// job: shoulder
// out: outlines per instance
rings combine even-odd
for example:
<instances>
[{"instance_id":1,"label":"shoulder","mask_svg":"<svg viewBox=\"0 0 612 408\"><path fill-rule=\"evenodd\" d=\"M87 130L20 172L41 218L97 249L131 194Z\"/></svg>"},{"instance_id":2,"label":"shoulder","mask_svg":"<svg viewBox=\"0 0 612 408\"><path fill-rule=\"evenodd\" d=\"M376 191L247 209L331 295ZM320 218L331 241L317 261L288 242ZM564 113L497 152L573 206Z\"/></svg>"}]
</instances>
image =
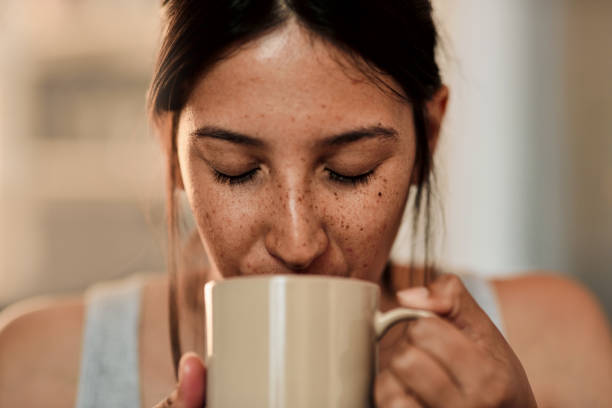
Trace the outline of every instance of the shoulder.
<instances>
[{"instance_id":1,"label":"shoulder","mask_svg":"<svg viewBox=\"0 0 612 408\"><path fill-rule=\"evenodd\" d=\"M603 406L603 402L612 399L607 381L612 377L612 341L608 320L594 295L584 287L571 279L551 274L533 274L514 278L494 281L507 333L508 341L522 362L534 389L539 390L545 400L554 401L553 406Z\"/></svg>"},{"instance_id":2,"label":"shoulder","mask_svg":"<svg viewBox=\"0 0 612 408\"><path fill-rule=\"evenodd\" d=\"M74 406L75 393L78 379L84 306L83 298L79 296L56 298L38 298L19 302L5 309L0 315L0 406Z\"/></svg>"},{"instance_id":3,"label":"shoulder","mask_svg":"<svg viewBox=\"0 0 612 408\"><path fill-rule=\"evenodd\" d=\"M544 323L549 330L561 330L566 331L576 327L591 328L590 333L609 336L609 327L603 310L593 294L583 286L569 278L556 275L540 273L522 276L513 278L494 280L493 284L496 290L504 316L511 326L514 335L518 335L526 329ZM543 332L538 336L545 336Z\"/></svg>"}]
</instances>

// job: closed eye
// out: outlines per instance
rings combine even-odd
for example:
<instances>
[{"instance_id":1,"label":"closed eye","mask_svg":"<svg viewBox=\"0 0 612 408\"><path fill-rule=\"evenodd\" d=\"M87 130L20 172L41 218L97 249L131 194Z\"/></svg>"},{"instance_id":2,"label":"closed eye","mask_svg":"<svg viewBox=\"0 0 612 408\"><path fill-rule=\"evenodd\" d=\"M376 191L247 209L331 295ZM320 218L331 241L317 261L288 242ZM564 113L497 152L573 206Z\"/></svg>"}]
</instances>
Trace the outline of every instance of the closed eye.
<instances>
[{"instance_id":1,"label":"closed eye","mask_svg":"<svg viewBox=\"0 0 612 408\"><path fill-rule=\"evenodd\" d=\"M217 182L221 184L236 185L244 184L251 181L255 176L260 169L258 167L246 172L239 175L229 175L222 173L217 170L214 170L214 175Z\"/></svg>"},{"instance_id":2,"label":"closed eye","mask_svg":"<svg viewBox=\"0 0 612 408\"><path fill-rule=\"evenodd\" d=\"M365 173L357 175L345 175L332 170L328 168L324 169L328 174L329 179L334 182L339 184L356 186L368 183L374 174L375 168ZM221 184L236 185L244 184L252 181L260 169L259 168L255 168L247 172L237 175L230 175L214 170L214 175L217 182Z\"/></svg>"},{"instance_id":3,"label":"closed eye","mask_svg":"<svg viewBox=\"0 0 612 408\"><path fill-rule=\"evenodd\" d=\"M347 185L357 186L358 185L367 184L373 176L375 169L373 169L365 173L358 175L353 176L345 175L341 174L330 169L326 167L325 171L327 171L330 180L337 183Z\"/></svg>"}]
</instances>

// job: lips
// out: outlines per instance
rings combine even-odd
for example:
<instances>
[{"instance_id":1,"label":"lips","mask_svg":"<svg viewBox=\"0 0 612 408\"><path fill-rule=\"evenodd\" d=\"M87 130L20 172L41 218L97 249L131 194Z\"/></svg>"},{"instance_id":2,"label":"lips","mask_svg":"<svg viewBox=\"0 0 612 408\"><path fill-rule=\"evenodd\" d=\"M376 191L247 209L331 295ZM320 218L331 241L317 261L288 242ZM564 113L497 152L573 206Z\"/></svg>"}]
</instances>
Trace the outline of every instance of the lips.
<instances>
[{"instance_id":1,"label":"lips","mask_svg":"<svg viewBox=\"0 0 612 408\"><path fill-rule=\"evenodd\" d=\"M238 274L232 276L244 276L267 275L295 274L304 275L308 274L313 275L323 275L341 277L350 277L349 271L339 271L319 266L314 266L312 265L307 268L301 269L294 269L278 265L268 265L264 266L261 266L242 269ZM225 274L223 276L229 276L231 275Z\"/></svg>"}]
</instances>

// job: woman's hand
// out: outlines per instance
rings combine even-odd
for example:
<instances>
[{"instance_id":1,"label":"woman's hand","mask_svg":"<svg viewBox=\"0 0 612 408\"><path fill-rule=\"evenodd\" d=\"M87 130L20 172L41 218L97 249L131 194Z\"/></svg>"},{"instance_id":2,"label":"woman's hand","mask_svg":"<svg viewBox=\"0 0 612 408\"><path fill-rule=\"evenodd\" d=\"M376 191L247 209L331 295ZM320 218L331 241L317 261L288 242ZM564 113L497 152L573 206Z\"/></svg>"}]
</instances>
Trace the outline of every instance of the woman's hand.
<instances>
[{"instance_id":1,"label":"woman's hand","mask_svg":"<svg viewBox=\"0 0 612 408\"><path fill-rule=\"evenodd\" d=\"M522 365L501 334L483 311L469 294L459 278L454 275L442 275L427 288L414 288L398 292L398 301L402 306L432 311L440 317L418 319L410 323L407 330L409 344L392 356L389 366L377 376L375 386L375 397L378 408L423 407L439 408L498 407L527 408L536 407L535 399Z\"/></svg>"},{"instance_id":2,"label":"woman's hand","mask_svg":"<svg viewBox=\"0 0 612 408\"><path fill-rule=\"evenodd\" d=\"M179 368L179 380L176 388L172 394L157 404L154 408L201 408L205 406L206 400L205 394L206 388L206 371L202 360L194 353L189 352L183 355L180 361Z\"/></svg>"}]
</instances>

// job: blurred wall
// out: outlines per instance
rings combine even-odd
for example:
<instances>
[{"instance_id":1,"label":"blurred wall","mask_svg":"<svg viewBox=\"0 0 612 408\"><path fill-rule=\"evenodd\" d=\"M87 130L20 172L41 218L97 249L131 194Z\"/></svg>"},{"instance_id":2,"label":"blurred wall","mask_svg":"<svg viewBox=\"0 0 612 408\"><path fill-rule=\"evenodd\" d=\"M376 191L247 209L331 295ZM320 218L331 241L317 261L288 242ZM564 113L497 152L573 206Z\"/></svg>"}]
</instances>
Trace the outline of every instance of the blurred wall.
<instances>
[{"instance_id":1,"label":"blurred wall","mask_svg":"<svg viewBox=\"0 0 612 408\"><path fill-rule=\"evenodd\" d=\"M451 102L438 160L440 179L439 192L444 211L445 233L439 243L442 264L492 275L508 275L524 270L545 269L573 276L594 291L612 317L612 110L612 23L612 2L603 0L464 0L458 2L434 1L442 29L442 58L446 79L451 89Z\"/></svg>"},{"instance_id":2,"label":"blurred wall","mask_svg":"<svg viewBox=\"0 0 612 408\"><path fill-rule=\"evenodd\" d=\"M131 0L127 2L116 1L4 0L0 17L0 209L0 306L16 299L36 294L80 289L96 280L112 278L135 270L163 269L162 189L163 183L157 146L147 128L144 102L146 90L151 73L158 33L157 2Z\"/></svg>"},{"instance_id":3,"label":"blurred wall","mask_svg":"<svg viewBox=\"0 0 612 408\"><path fill-rule=\"evenodd\" d=\"M612 215L612 80L612 51L607 41L612 37L612 1L596 0L434 0L442 38L441 59L446 81L451 89L451 103L437 159L439 170L439 196L443 211L438 223L438 253L441 264L491 275L512 274L522 270L540 268L572 275L596 291L612 316ZM164 269L163 186L160 152L146 125L144 99L158 37L158 2L146 0L116 1L4 0L0 23L0 304L36 294L80 289L97 280L108 279L136 271ZM409 254L409 234L403 233L393 252L400 261Z\"/></svg>"},{"instance_id":4,"label":"blurred wall","mask_svg":"<svg viewBox=\"0 0 612 408\"><path fill-rule=\"evenodd\" d=\"M566 84L564 114L567 136L566 157L569 170L565 175L569 184L567 200L570 210L566 215L567 223L565 233L567 237L568 268L599 295L612 317L612 45L612 2L604 0L574 1L568 4L568 23L565 32L566 50L563 63L563 73Z\"/></svg>"}]
</instances>

